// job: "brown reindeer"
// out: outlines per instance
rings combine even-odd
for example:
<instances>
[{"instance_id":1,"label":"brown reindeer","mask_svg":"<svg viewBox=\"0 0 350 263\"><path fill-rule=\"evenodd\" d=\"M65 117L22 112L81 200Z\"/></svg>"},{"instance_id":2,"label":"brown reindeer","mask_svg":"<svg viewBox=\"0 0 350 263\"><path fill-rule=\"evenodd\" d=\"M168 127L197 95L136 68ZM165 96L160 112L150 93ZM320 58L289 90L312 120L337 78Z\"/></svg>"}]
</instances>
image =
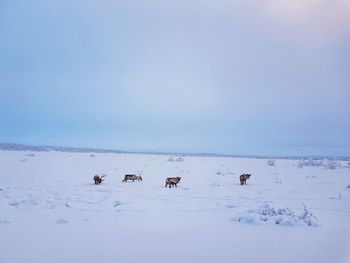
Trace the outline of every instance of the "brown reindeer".
<instances>
[{"instance_id":1,"label":"brown reindeer","mask_svg":"<svg viewBox=\"0 0 350 263\"><path fill-rule=\"evenodd\" d=\"M142 177L134 174L127 174L122 181L123 182L127 182L128 180L132 180L134 182L135 180L140 181L142 181Z\"/></svg>"},{"instance_id":2,"label":"brown reindeer","mask_svg":"<svg viewBox=\"0 0 350 263\"><path fill-rule=\"evenodd\" d=\"M106 178L106 175L100 175L102 176L96 175L95 175L93 179L94 179L95 185L97 185L101 184L104 179L105 176Z\"/></svg>"},{"instance_id":3,"label":"brown reindeer","mask_svg":"<svg viewBox=\"0 0 350 263\"><path fill-rule=\"evenodd\" d=\"M252 174L242 174L241 176L240 174L239 180L240 178L240 183L241 185L246 184L247 179L249 179L251 175Z\"/></svg>"},{"instance_id":4,"label":"brown reindeer","mask_svg":"<svg viewBox=\"0 0 350 263\"><path fill-rule=\"evenodd\" d=\"M182 177L170 177L166 179L166 182L165 187L169 186L170 189L171 187L172 186L176 186L177 188L177 184L180 182L181 178Z\"/></svg>"}]
</instances>

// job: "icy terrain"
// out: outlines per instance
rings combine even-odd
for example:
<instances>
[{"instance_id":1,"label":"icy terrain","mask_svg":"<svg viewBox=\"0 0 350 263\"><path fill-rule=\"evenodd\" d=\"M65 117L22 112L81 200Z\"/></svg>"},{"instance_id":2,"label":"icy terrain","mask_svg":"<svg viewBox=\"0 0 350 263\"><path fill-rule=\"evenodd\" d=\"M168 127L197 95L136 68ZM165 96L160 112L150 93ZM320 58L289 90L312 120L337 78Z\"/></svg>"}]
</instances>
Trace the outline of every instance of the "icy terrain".
<instances>
[{"instance_id":1,"label":"icy terrain","mask_svg":"<svg viewBox=\"0 0 350 263\"><path fill-rule=\"evenodd\" d=\"M82 153L60 152L0 151L0 263L117 262L127 263L148 262L196 262L200 263L243 262L350 262L350 161L329 162L325 161L272 160L250 158L190 157L179 158L175 156L107 153ZM182 176L178 187L164 188L166 177ZM122 183L124 175L132 173L141 174L144 181ZM93 185L94 174L107 174L106 180L100 185ZM243 187L239 183L239 175L243 173L252 173L251 177Z\"/></svg>"}]
</instances>

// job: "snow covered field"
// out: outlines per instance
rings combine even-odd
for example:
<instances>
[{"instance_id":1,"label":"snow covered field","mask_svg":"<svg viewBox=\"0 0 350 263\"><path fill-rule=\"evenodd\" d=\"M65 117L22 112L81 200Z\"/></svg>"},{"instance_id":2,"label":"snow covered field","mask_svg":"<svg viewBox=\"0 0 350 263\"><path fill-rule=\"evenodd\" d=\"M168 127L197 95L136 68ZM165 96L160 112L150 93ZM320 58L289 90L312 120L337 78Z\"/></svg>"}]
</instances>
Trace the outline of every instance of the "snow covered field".
<instances>
[{"instance_id":1,"label":"snow covered field","mask_svg":"<svg viewBox=\"0 0 350 263\"><path fill-rule=\"evenodd\" d=\"M168 156L131 154L97 153L92 156L88 153L8 151L0 151L0 263L117 262L127 263L148 262L196 262L200 263L243 262L350 262L350 170L348 161L342 161L337 169L327 169L323 165L303 166L296 160L276 160L274 167L267 164L267 159L203 157L184 157L183 161L169 160ZM164 188L166 177L182 176L178 188ZM122 183L123 176L128 173L142 174L143 181ZM107 174L106 180L100 185L93 185L94 174ZM253 173L245 186L239 185L239 175L243 173Z\"/></svg>"}]
</instances>

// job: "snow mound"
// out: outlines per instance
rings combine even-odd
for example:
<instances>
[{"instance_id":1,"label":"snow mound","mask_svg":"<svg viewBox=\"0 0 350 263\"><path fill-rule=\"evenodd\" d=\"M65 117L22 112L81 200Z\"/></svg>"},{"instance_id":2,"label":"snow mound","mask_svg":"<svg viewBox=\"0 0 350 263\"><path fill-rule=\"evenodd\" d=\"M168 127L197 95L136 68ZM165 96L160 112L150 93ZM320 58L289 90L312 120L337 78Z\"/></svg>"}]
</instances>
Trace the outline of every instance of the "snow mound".
<instances>
[{"instance_id":1,"label":"snow mound","mask_svg":"<svg viewBox=\"0 0 350 263\"><path fill-rule=\"evenodd\" d=\"M59 219L54 222L57 224L66 224L69 222L67 220L63 219Z\"/></svg>"},{"instance_id":2,"label":"snow mound","mask_svg":"<svg viewBox=\"0 0 350 263\"><path fill-rule=\"evenodd\" d=\"M318 219L310 212L308 208L304 205L304 212L300 215L296 215L293 211L288 208L275 208L268 204L265 204L254 210L249 210L232 219L234 221L246 224L251 224L258 225L265 224L285 226L315 226L313 227L319 226Z\"/></svg>"},{"instance_id":3,"label":"snow mound","mask_svg":"<svg viewBox=\"0 0 350 263\"><path fill-rule=\"evenodd\" d=\"M16 201L16 200L9 202L9 206L10 205L17 208L28 208L34 206L38 204L35 200L31 199L28 199L24 200Z\"/></svg>"}]
</instances>

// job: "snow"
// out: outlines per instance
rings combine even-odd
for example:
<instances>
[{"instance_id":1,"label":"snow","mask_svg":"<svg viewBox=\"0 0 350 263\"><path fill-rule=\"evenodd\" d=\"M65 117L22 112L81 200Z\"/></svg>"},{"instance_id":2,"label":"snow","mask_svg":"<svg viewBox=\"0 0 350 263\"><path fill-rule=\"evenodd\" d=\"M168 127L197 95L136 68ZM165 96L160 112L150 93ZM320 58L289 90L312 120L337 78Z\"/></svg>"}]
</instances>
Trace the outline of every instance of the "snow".
<instances>
[{"instance_id":1,"label":"snow","mask_svg":"<svg viewBox=\"0 0 350 263\"><path fill-rule=\"evenodd\" d=\"M336 161L337 166L313 165L299 165L299 160L280 159L272 166L268 164L268 159L185 156L176 161L169 161L169 156L162 155L44 151L0 151L0 262L32 263L63 262L153 262L229 262L350 262L350 190L350 171L347 160ZM182 176L179 187L165 188L165 178ZM122 183L125 174L142 174L143 181ZM239 175L243 173L252 173L251 177L243 187L239 183ZM101 185L94 185L93 178L94 174L107 175Z\"/></svg>"}]
</instances>

